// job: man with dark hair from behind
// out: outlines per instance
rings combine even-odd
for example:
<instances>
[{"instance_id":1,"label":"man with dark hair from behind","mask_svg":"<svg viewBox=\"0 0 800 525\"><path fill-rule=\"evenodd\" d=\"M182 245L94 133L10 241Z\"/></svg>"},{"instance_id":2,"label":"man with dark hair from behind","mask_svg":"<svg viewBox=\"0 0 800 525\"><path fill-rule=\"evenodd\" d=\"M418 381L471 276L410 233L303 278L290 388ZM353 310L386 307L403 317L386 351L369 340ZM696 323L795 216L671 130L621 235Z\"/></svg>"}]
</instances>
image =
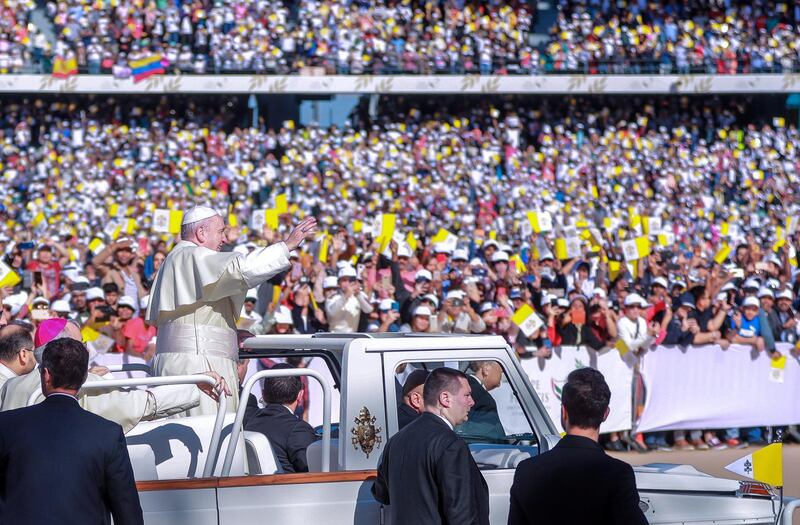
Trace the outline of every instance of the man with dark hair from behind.
<instances>
[{"instance_id":1,"label":"man with dark hair from behind","mask_svg":"<svg viewBox=\"0 0 800 525\"><path fill-rule=\"evenodd\" d=\"M0 328L0 388L9 379L26 374L32 371L36 365L33 350L33 340L30 332L21 326L15 325L7 325Z\"/></svg>"},{"instance_id":2,"label":"man with dark hair from behind","mask_svg":"<svg viewBox=\"0 0 800 525\"><path fill-rule=\"evenodd\" d=\"M394 525L484 525L489 523L489 498L487 485L466 444L454 431L454 427L466 421L470 409L474 404L466 375L458 370L442 367L432 371L426 380L423 389L425 412L389 439L379 462L377 478L372 489L374 497L387 507Z\"/></svg>"},{"instance_id":3,"label":"man with dark hair from behind","mask_svg":"<svg viewBox=\"0 0 800 525\"><path fill-rule=\"evenodd\" d=\"M112 515L115 525L139 525L144 522L126 444L121 426L82 409L76 400L77 392L87 377L88 353L82 343L64 337L48 343L44 350L40 369L42 391L46 398L44 402L32 406L0 413L0 523L13 524L57 523L61 525L108 524Z\"/></svg>"},{"instance_id":4,"label":"man with dark hair from behind","mask_svg":"<svg viewBox=\"0 0 800 525\"><path fill-rule=\"evenodd\" d=\"M417 418L424 411L423 392L424 384L429 374L428 370L419 369L411 372L404 383L402 389L402 400L398 408L398 427L400 431Z\"/></svg>"},{"instance_id":5,"label":"man with dark hair from behind","mask_svg":"<svg viewBox=\"0 0 800 525\"><path fill-rule=\"evenodd\" d=\"M260 432L266 436L284 472L288 473L301 472L308 472L306 448L317 439L314 429L306 422L295 415L295 411L303 396L303 385L300 376L289 377L265 378L262 395L266 406L258 411L245 425L246 430ZM270 369L274 370L293 369L288 363L278 363Z\"/></svg>"},{"instance_id":6,"label":"man with dark hair from behind","mask_svg":"<svg viewBox=\"0 0 800 525\"><path fill-rule=\"evenodd\" d=\"M560 524L598 524L646 525L647 521L638 505L639 499L632 466L606 455L602 447L598 444L599 427L609 414L610 390L601 373L593 368L581 368L570 373L562 392L561 424L567 433L552 450L525 460L518 466L511 491L508 525L524 525L537 523ZM579 494L579 503L574 499Z\"/></svg>"}]
</instances>

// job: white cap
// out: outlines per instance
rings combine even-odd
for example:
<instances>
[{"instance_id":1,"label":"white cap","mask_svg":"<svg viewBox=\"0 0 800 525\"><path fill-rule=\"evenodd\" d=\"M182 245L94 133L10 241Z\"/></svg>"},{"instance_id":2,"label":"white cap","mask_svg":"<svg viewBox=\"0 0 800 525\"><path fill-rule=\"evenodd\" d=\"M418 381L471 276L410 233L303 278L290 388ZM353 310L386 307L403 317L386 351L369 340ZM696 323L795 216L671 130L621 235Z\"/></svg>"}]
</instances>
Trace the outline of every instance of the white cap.
<instances>
[{"instance_id":1,"label":"white cap","mask_svg":"<svg viewBox=\"0 0 800 525\"><path fill-rule=\"evenodd\" d=\"M258 297L258 290L255 286L254 288L251 288L246 292L245 299L251 298L253 299L257 299Z\"/></svg>"},{"instance_id":2,"label":"white cap","mask_svg":"<svg viewBox=\"0 0 800 525\"><path fill-rule=\"evenodd\" d=\"M639 295L640 294L632 293L625 297L624 306L635 306L646 307L647 303L644 298Z\"/></svg>"},{"instance_id":3,"label":"white cap","mask_svg":"<svg viewBox=\"0 0 800 525\"><path fill-rule=\"evenodd\" d=\"M729 281L723 285L721 289L722 292L732 291L736 290L736 286L733 282Z\"/></svg>"},{"instance_id":4,"label":"white cap","mask_svg":"<svg viewBox=\"0 0 800 525\"><path fill-rule=\"evenodd\" d=\"M770 297L774 299L774 295L773 291L769 288L765 287L762 286L759 290L757 296L759 299L763 297Z\"/></svg>"},{"instance_id":5,"label":"white cap","mask_svg":"<svg viewBox=\"0 0 800 525\"><path fill-rule=\"evenodd\" d=\"M793 295L791 290L789 289L783 289L777 294L776 298L779 299L786 299L793 300Z\"/></svg>"},{"instance_id":6,"label":"white cap","mask_svg":"<svg viewBox=\"0 0 800 525\"><path fill-rule=\"evenodd\" d=\"M351 266L348 265L339 270L337 278L339 279L346 278L357 278L357 274L355 269Z\"/></svg>"},{"instance_id":7,"label":"white cap","mask_svg":"<svg viewBox=\"0 0 800 525\"><path fill-rule=\"evenodd\" d=\"M65 300L60 299L53 302L51 306L52 310L58 313L70 313L71 309L69 303Z\"/></svg>"},{"instance_id":8,"label":"white cap","mask_svg":"<svg viewBox=\"0 0 800 525\"><path fill-rule=\"evenodd\" d=\"M496 251L492 256L492 261L493 263L498 262L508 262L509 260L509 254L503 251Z\"/></svg>"},{"instance_id":9,"label":"white cap","mask_svg":"<svg viewBox=\"0 0 800 525\"><path fill-rule=\"evenodd\" d=\"M281 305L277 310L274 315L274 320L275 324L287 324L294 325L292 317L291 312L287 306Z\"/></svg>"},{"instance_id":10,"label":"white cap","mask_svg":"<svg viewBox=\"0 0 800 525\"><path fill-rule=\"evenodd\" d=\"M338 281L337 277L333 276L326 276L323 281L323 289L339 288L338 287Z\"/></svg>"},{"instance_id":11,"label":"white cap","mask_svg":"<svg viewBox=\"0 0 800 525\"><path fill-rule=\"evenodd\" d=\"M431 310L426 306L419 306L415 308L413 312L413 316L425 316L430 317L432 314Z\"/></svg>"},{"instance_id":12,"label":"white cap","mask_svg":"<svg viewBox=\"0 0 800 525\"><path fill-rule=\"evenodd\" d=\"M749 279L745 280L742 286L743 289L750 288L755 289L759 289L760 285L759 281L753 278L747 278Z\"/></svg>"},{"instance_id":13,"label":"white cap","mask_svg":"<svg viewBox=\"0 0 800 525\"><path fill-rule=\"evenodd\" d=\"M448 300L459 299L463 301L465 297L465 292L461 290L451 290L446 294L445 299Z\"/></svg>"},{"instance_id":14,"label":"white cap","mask_svg":"<svg viewBox=\"0 0 800 525\"><path fill-rule=\"evenodd\" d=\"M143 296L145 297L140 298L139 302L140 310L145 310L148 308L150 299L150 295Z\"/></svg>"},{"instance_id":15,"label":"white cap","mask_svg":"<svg viewBox=\"0 0 800 525\"><path fill-rule=\"evenodd\" d=\"M34 298L32 302L32 305L41 304L45 304L49 307L50 306L50 302L47 298L40 296L35 298Z\"/></svg>"},{"instance_id":16,"label":"white cap","mask_svg":"<svg viewBox=\"0 0 800 525\"><path fill-rule=\"evenodd\" d=\"M392 306L394 302L392 299L384 299L380 301L378 309L381 311L388 311L392 309Z\"/></svg>"},{"instance_id":17,"label":"white cap","mask_svg":"<svg viewBox=\"0 0 800 525\"><path fill-rule=\"evenodd\" d=\"M451 255L451 260L456 261L456 260L467 261L468 259L468 254L466 249L456 249L455 251L454 249L452 256Z\"/></svg>"},{"instance_id":18,"label":"white cap","mask_svg":"<svg viewBox=\"0 0 800 525\"><path fill-rule=\"evenodd\" d=\"M397 256L400 257L411 257L412 253L410 247L404 243L399 246L398 245Z\"/></svg>"},{"instance_id":19,"label":"white cap","mask_svg":"<svg viewBox=\"0 0 800 525\"><path fill-rule=\"evenodd\" d=\"M87 290L86 295L86 300L89 301L100 299L98 300L105 300L105 295L102 289L98 287L92 287Z\"/></svg>"},{"instance_id":20,"label":"white cap","mask_svg":"<svg viewBox=\"0 0 800 525\"><path fill-rule=\"evenodd\" d=\"M136 309L136 300L132 297L126 295L119 298L117 307L126 306L130 308L135 311Z\"/></svg>"},{"instance_id":21,"label":"white cap","mask_svg":"<svg viewBox=\"0 0 800 525\"><path fill-rule=\"evenodd\" d=\"M653 286L658 285L666 289L668 288L668 284L666 279L663 277L658 277L654 278L651 285Z\"/></svg>"},{"instance_id":22,"label":"white cap","mask_svg":"<svg viewBox=\"0 0 800 525\"><path fill-rule=\"evenodd\" d=\"M606 291L601 288L594 288L592 292L592 297L597 297L606 298L607 296Z\"/></svg>"},{"instance_id":23,"label":"white cap","mask_svg":"<svg viewBox=\"0 0 800 525\"><path fill-rule=\"evenodd\" d=\"M438 308L439 304L439 302L437 296L433 294L426 294L420 299L427 300L431 302L432 302L435 308Z\"/></svg>"},{"instance_id":24,"label":"white cap","mask_svg":"<svg viewBox=\"0 0 800 525\"><path fill-rule=\"evenodd\" d=\"M17 314L25 303L27 299L27 293L21 291L19 294L7 296L2 302L3 305L11 307L11 315L13 316Z\"/></svg>"},{"instance_id":25,"label":"white cap","mask_svg":"<svg viewBox=\"0 0 800 525\"><path fill-rule=\"evenodd\" d=\"M484 249L493 246L498 249L499 249L499 244L496 240L492 239L488 239L490 240L485 241L483 245Z\"/></svg>"},{"instance_id":26,"label":"white cap","mask_svg":"<svg viewBox=\"0 0 800 525\"><path fill-rule=\"evenodd\" d=\"M203 220L207 219L216 215L221 217L217 211L207 206L196 206L184 214L181 225L186 225Z\"/></svg>"},{"instance_id":27,"label":"white cap","mask_svg":"<svg viewBox=\"0 0 800 525\"><path fill-rule=\"evenodd\" d=\"M469 265L472 267L482 267L483 265L483 261L478 258L474 258L470 260Z\"/></svg>"},{"instance_id":28,"label":"white cap","mask_svg":"<svg viewBox=\"0 0 800 525\"><path fill-rule=\"evenodd\" d=\"M76 276L76 278L74 279L70 279L72 280L72 284L75 285L82 284L89 285L90 283L89 279L87 277L80 275L82 276Z\"/></svg>"},{"instance_id":29,"label":"white cap","mask_svg":"<svg viewBox=\"0 0 800 525\"><path fill-rule=\"evenodd\" d=\"M422 270L417 271L415 275L415 279L418 279L423 278L429 281L433 280L431 272L425 269L420 269Z\"/></svg>"},{"instance_id":30,"label":"white cap","mask_svg":"<svg viewBox=\"0 0 800 525\"><path fill-rule=\"evenodd\" d=\"M747 296L742 303L742 307L760 307L760 303L758 299L757 298L752 296Z\"/></svg>"},{"instance_id":31,"label":"white cap","mask_svg":"<svg viewBox=\"0 0 800 525\"><path fill-rule=\"evenodd\" d=\"M551 303L552 297L550 294L546 293L542 293L540 302L540 306L544 306L552 304Z\"/></svg>"}]
</instances>

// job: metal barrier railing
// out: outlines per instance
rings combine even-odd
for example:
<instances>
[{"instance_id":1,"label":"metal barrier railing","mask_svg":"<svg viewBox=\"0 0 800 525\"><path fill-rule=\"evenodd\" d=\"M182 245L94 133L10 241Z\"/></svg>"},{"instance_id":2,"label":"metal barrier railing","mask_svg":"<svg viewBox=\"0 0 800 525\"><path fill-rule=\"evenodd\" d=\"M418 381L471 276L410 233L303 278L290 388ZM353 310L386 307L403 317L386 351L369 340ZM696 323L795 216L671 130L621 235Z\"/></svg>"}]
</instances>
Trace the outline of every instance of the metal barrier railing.
<instances>
[{"instance_id":1,"label":"metal barrier railing","mask_svg":"<svg viewBox=\"0 0 800 525\"><path fill-rule=\"evenodd\" d=\"M264 370L256 373L248 379L242 389L239 405L224 460L221 476L226 478L230 472L237 443L241 431L247 403L247 399L253 387L257 381L264 378L309 376L317 380L323 390L323 424L322 447L322 472L330 472L330 456L331 434L330 424L331 418L331 388L326 379L318 371L307 369L280 369L278 370Z\"/></svg>"},{"instance_id":2,"label":"metal barrier railing","mask_svg":"<svg viewBox=\"0 0 800 525\"><path fill-rule=\"evenodd\" d=\"M114 389L130 387L190 384L197 384L204 383L213 387L217 384L214 378L204 375L182 375L180 376L164 376L141 378L114 379L98 381L90 381L83 384L80 391ZM225 414L227 410L227 400L225 394L220 392L216 418L203 472L203 477L209 477L213 474L213 470L218 452ZM32 393L28 400L28 406L33 405L41 394L40 390Z\"/></svg>"}]
</instances>

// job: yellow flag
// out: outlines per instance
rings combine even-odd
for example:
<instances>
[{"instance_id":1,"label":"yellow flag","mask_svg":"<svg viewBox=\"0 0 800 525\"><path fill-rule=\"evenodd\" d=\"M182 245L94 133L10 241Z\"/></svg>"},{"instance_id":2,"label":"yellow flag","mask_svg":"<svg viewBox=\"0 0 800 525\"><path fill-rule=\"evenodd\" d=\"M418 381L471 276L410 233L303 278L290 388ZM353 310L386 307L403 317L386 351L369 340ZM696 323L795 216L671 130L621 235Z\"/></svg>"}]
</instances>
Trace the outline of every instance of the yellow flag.
<instances>
[{"instance_id":1,"label":"yellow flag","mask_svg":"<svg viewBox=\"0 0 800 525\"><path fill-rule=\"evenodd\" d=\"M757 451L747 455L728 465L725 468L730 471L742 476L777 487L783 486L782 465L782 443L773 443Z\"/></svg>"},{"instance_id":2,"label":"yellow flag","mask_svg":"<svg viewBox=\"0 0 800 525\"><path fill-rule=\"evenodd\" d=\"M524 304L512 315L512 322L519 327L522 332L528 337L529 337L541 328L544 324L542 320L528 304Z\"/></svg>"},{"instance_id":3,"label":"yellow flag","mask_svg":"<svg viewBox=\"0 0 800 525\"><path fill-rule=\"evenodd\" d=\"M9 266L5 262L0 261L0 287L12 287L17 285L21 280L18 274Z\"/></svg>"},{"instance_id":4,"label":"yellow flag","mask_svg":"<svg viewBox=\"0 0 800 525\"><path fill-rule=\"evenodd\" d=\"M181 229L181 223L183 219L183 211L177 210L170 210L169 215L169 233L176 234L180 233Z\"/></svg>"},{"instance_id":5,"label":"yellow flag","mask_svg":"<svg viewBox=\"0 0 800 525\"><path fill-rule=\"evenodd\" d=\"M396 218L395 214L385 213L381 215L380 224L380 250L382 253L391 242L394 234L396 223Z\"/></svg>"},{"instance_id":6,"label":"yellow flag","mask_svg":"<svg viewBox=\"0 0 800 525\"><path fill-rule=\"evenodd\" d=\"M288 205L287 196L284 192L283 194L276 195L275 200L275 208L279 214L283 214L288 213Z\"/></svg>"},{"instance_id":7,"label":"yellow flag","mask_svg":"<svg viewBox=\"0 0 800 525\"><path fill-rule=\"evenodd\" d=\"M265 224L270 228L274 230L278 229L279 221L279 213L277 209L267 209L263 212L265 212Z\"/></svg>"},{"instance_id":8,"label":"yellow flag","mask_svg":"<svg viewBox=\"0 0 800 525\"><path fill-rule=\"evenodd\" d=\"M620 356L620 357L624 357L629 351L629 347L628 346L622 338L619 338L616 342L614 346L619 352Z\"/></svg>"},{"instance_id":9,"label":"yellow flag","mask_svg":"<svg viewBox=\"0 0 800 525\"><path fill-rule=\"evenodd\" d=\"M716 263L721 265L727 260L729 255L731 251L731 247L726 243L724 243L717 252L714 257Z\"/></svg>"},{"instance_id":10,"label":"yellow flag","mask_svg":"<svg viewBox=\"0 0 800 525\"><path fill-rule=\"evenodd\" d=\"M94 238L88 245L89 250L95 255L97 254L105 248L105 245L100 238Z\"/></svg>"},{"instance_id":11,"label":"yellow flag","mask_svg":"<svg viewBox=\"0 0 800 525\"><path fill-rule=\"evenodd\" d=\"M320 242L319 257L318 256L319 261L323 263L327 263L328 259L329 246L330 242L330 237L328 234L324 234Z\"/></svg>"},{"instance_id":12,"label":"yellow flag","mask_svg":"<svg viewBox=\"0 0 800 525\"><path fill-rule=\"evenodd\" d=\"M236 214L230 213L228 215L228 225L231 227L237 227L238 225L238 218Z\"/></svg>"},{"instance_id":13,"label":"yellow flag","mask_svg":"<svg viewBox=\"0 0 800 525\"><path fill-rule=\"evenodd\" d=\"M553 226L552 223L552 218L549 212L538 212L530 211L526 213L533 231L539 233L552 231Z\"/></svg>"},{"instance_id":14,"label":"yellow flag","mask_svg":"<svg viewBox=\"0 0 800 525\"><path fill-rule=\"evenodd\" d=\"M36 227L40 224L45 220L45 216L43 212L39 212L33 219L31 222L32 227Z\"/></svg>"},{"instance_id":15,"label":"yellow flag","mask_svg":"<svg viewBox=\"0 0 800 525\"><path fill-rule=\"evenodd\" d=\"M359 220L354 220L353 223L353 231L354 233L358 233L362 231L363 229L363 222Z\"/></svg>"},{"instance_id":16,"label":"yellow flag","mask_svg":"<svg viewBox=\"0 0 800 525\"><path fill-rule=\"evenodd\" d=\"M405 240L412 252L416 252L417 248L418 248L418 244L417 240L412 232L409 232L406 237Z\"/></svg>"},{"instance_id":17,"label":"yellow flag","mask_svg":"<svg viewBox=\"0 0 800 525\"><path fill-rule=\"evenodd\" d=\"M91 342L97 340L101 334L87 325L81 329L81 334L84 342Z\"/></svg>"}]
</instances>

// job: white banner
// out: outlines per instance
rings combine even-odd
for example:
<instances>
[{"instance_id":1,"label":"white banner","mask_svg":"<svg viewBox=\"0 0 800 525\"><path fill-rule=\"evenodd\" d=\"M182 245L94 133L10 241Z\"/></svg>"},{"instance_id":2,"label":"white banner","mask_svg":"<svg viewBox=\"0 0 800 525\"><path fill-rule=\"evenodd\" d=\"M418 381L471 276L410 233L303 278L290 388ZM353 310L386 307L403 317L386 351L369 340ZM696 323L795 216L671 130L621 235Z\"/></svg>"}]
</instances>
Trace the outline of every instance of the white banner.
<instances>
[{"instance_id":1,"label":"white banner","mask_svg":"<svg viewBox=\"0 0 800 525\"><path fill-rule=\"evenodd\" d=\"M800 362L789 354L791 345L778 342L777 347L786 357L783 368L764 353L757 354L749 346L733 345L725 351L715 345L695 347L657 347L643 356L641 366L646 392L645 408L636 429L643 432L672 429L712 429L761 426L778 426L800 423Z\"/></svg>"},{"instance_id":2,"label":"white banner","mask_svg":"<svg viewBox=\"0 0 800 525\"><path fill-rule=\"evenodd\" d=\"M596 351L582 347L560 347L553 349L553 356L548 359L537 358L522 360L521 364L548 413L558 429L562 431L560 423L561 411L561 390L569 373L578 368L591 367L600 371L604 376L611 390L610 412L607 421L601 425L601 432L611 432L632 429L632 401L633 357L630 352L624 361L615 348Z\"/></svg>"}]
</instances>

